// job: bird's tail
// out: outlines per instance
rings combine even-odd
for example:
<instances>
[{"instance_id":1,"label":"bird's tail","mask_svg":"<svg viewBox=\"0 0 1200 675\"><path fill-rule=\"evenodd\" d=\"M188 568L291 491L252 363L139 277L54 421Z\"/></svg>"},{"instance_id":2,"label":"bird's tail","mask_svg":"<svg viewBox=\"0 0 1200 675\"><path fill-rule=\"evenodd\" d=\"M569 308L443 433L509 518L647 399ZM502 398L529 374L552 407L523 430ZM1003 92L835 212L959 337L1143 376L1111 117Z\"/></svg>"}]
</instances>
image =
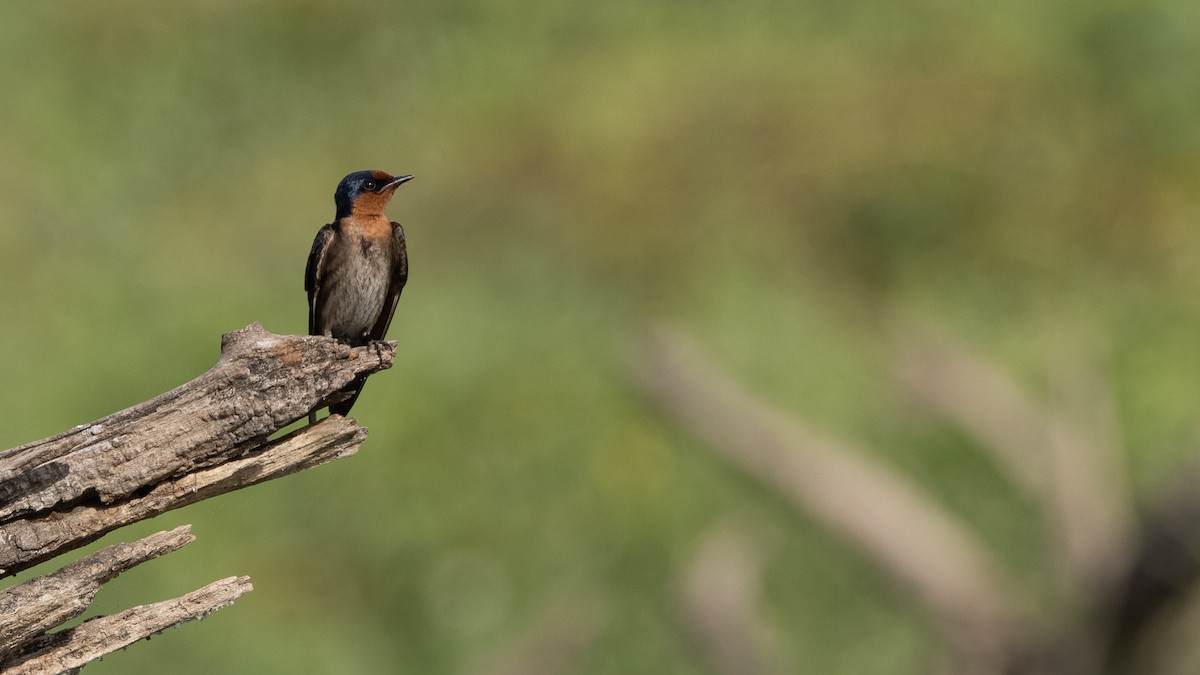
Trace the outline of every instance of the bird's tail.
<instances>
[{"instance_id":1,"label":"bird's tail","mask_svg":"<svg viewBox=\"0 0 1200 675\"><path fill-rule=\"evenodd\" d=\"M350 395L343 401L337 403L329 406L329 410L331 414L347 415L361 393L362 389L365 384L366 376L359 376L342 390Z\"/></svg>"}]
</instances>

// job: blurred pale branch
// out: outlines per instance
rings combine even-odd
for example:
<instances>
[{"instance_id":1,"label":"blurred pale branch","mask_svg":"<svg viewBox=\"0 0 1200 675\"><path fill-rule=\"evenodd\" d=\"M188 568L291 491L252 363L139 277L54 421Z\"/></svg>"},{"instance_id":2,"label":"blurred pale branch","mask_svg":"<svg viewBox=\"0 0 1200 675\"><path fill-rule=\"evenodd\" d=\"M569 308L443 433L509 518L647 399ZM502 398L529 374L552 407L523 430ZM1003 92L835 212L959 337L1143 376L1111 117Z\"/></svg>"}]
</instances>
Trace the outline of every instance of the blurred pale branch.
<instances>
[{"instance_id":1,"label":"blurred pale branch","mask_svg":"<svg viewBox=\"0 0 1200 675\"><path fill-rule=\"evenodd\" d=\"M1049 406L1040 403L1004 370L938 332L926 329L910 332L897 367L898 379L925 405L949 419L974 438L979 448L988 453L1013 482L1031 494L1056 527L1049 543L1063 560L1066 582L1104 583L1120 568L1119 553L1127 548L1130 517L1124 479L1117 460L1118 452L1112 429L1111 401L1095 400L1090 407L1098 410L1094 416L1110 420L1106 425L1089 428ZM1080 390L1088 391L1093 399L1103 399L1109 388L1095 377L1077 373L1064 364L1051 371L1055 392L1078 399Z\"/></svg>"},{"instance_id":2,"label":"blurred pale branch","mask_svg":"<svg viewBox=\"0 0 1200 675\"><path fill-rule=\"evenodd\" d=\"M328 338L274 335L254 324L223 337L221 358L211 370L188 383L151 400L75 429L0 454L0 576L8 576L85 544L117 528L192 503L353 454L366 437L366 430L347 418L332 416L273 441L267 439L274 433L339 396L339 391L356 377L390 367L395 345L381 342L353 349ZM64 672L175 624L203 616L251 589L246 578L228 578L175 600L135 608L114 616L93 619L74 629L51 634L46 631L85 611L100 585L138 563L176 549L193 539L185 527L136 542L109 547L53 574L9 588L0 595L0 668L7 672Z\"/></svg>"},{"instance_id":3,"label":"blurred pale branch","mask_svg":"<svg viewBox=\"0 0 1200 675\"><path fill-rule=\"evenodd\" d=\"M1067 414L1044 413L1004 370L948 341L913 340L900 365L901 378L920 399L965 427L1019 485L1023 486L1070 541L1049 543L1050 556L1066 559L1065 592L1087 597L1057 609L1053 619L1032 614L1030 601L968 530L915 484L846 442L815 431L788 414L756 398L710 363L690 339L661 328L640 343L633 365L636 379L686 427L704 439L718 456L780 494L792 504L858 546L876 564L910 589L932 612L953 656L950 672L1017 675L1170 672L1186 657L1192 641L1178 638L1182 626L1194 626L1195 611L1184 611L1200 580L1200 500L1195 497L1196 470L1180 471L1180 488L1153 505L1135 523L1110 441L1114 432L1097 440ZM710 581L703 602L691 604L692 621L707 633L720 629L720 640L708 635L719 661L751 663L756 657L736 630L710 628L703 605L724 602L716 581ZM1059 387L1073 395L1082 388L1102 411L1088 418L1104 418L1111 407L1089 378L1065 377ZM748 563L727 564L720 571L710 563L699 569L726 576L735 589L744 584ZM746 596L734 609L746 612Z\"/></svg>"},{"instance_id":4,"label":"blurred pale branch","mask_svg":"<svg viewBox=\"0 0 1200 675\"><path fill-rule=\"evenodd\" d=\"M762 612L762 581L763 553L755 541L729 521L715 526L703 536L696 552L683 571L679 591L681 618L699 651L706 656L716 672L726 675L768 674L790 672L781 665L783 637L778 628Z\"/></svg>"},{"instance_id":5,"label":"blurred pale branch","mask_svg":"<svg viewBox=\"0 0 1200 675\"><path fill-rule=\"evenodd\" d=\"M971 661L999 666L1019 604L1016 585L1006 577L978 538L908 479L845 442L817 432L753 396L710 364L693 343L678 334L659 329L642 346L634 367L636 376L667 409L706 440L720 456L779 492L788 500L848 539L909 588L931 610L958 651L972 654Z\"/></svg>"}]
</instances>

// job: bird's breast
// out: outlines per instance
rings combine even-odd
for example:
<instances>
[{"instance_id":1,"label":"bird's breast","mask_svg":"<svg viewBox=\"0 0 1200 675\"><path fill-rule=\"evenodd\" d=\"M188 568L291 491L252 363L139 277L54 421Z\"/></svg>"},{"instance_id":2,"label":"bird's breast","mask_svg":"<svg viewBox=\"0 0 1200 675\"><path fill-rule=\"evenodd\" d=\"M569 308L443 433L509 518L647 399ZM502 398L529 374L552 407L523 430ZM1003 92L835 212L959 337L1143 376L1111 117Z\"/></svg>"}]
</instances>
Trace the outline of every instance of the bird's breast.
<instances>
[{"instance_id":1,"label":"bird's breast","mask_svg":"<svg viewBox=\"0 0 1200 675\"><path fill-rule=\"evenodd\" d=\"M354 341L363 339L382 313L391 277L391 257L387 245L390 241L368 236L347 227L338 234L339 240L336 246L331 246L322 284L324 300L318 318L328 334L339 339Z\"/></svg>"}]
</instances>

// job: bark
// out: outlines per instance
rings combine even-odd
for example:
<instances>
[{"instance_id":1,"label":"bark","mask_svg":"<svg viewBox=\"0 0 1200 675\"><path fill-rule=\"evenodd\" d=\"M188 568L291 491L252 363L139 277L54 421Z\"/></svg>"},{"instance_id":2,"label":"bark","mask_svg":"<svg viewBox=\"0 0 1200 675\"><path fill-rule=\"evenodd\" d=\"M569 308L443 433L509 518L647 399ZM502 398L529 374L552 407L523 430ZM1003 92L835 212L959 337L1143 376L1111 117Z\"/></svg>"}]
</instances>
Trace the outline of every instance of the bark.
<instances>
[{"instance_id":1,"label":"bark","mask_svg":"<svg viewBox=\"0 0 1200 675\"><path fill-rule=\"evenodd\" d=\"M107 504L91 504L20 519L0 525L0 577L8 576L95 540L113 530L213 496L255 484L353 454L366 436L366 429L347 418L332 416L269 444L255 454L159 483L143 495Z\"/></svg>"},{"instance_id":2,"label":"bark","mask_svg":"<svg viewBox=\"0 0 1200 675\"><path fill-rule=\"evenodd\" d=\"M13 449L0 456L0 523L31 513L43 512L86 501L108 504L165 480L230 460L262 444L271 433L304 416L359 375L391 367L395 346L378 342L354 349L329 338L273 335L257 324L223 336L221 357L215 367L194 380L146 402L56 436Z\"/></svg>"}]
</instances>

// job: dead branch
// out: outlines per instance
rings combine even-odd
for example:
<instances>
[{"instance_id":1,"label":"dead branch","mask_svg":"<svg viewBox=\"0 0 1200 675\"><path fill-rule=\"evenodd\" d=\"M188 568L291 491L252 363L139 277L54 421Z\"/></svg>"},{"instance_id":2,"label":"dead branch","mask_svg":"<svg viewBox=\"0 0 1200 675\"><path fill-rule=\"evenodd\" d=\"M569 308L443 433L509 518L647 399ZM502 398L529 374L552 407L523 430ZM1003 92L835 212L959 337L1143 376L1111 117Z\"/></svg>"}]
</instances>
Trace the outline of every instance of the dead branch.
<instances>
[{"instance_id":1,"label":"dead branch","mask_svg":"<svg viewBox=\"0 0 1200 675\"><path fill-rule=\"evenodd\" d=\"M115 528L196 500L265 480L268 476L252 479L268 468L278 476L312 465L314 449L329 459L349 453L364 437L341 423L321 430L306 429L296 436L266 447L271 451L257 458L269 436L321 404L358 375L391 367L395 345L380 343L353 349L329 338L275 335L254 324L223 337L221 358L211 370L188 383L151 400L51 438L0 453L0 575L6 575L90 541ZM244 470L227 475L203 470L247 457L253 458L228 468ZM63 528L46 521L52 518L70 521ZM205 489L204 497L188 496L187 491Z\"/></svg>"},{"instance_id":2,"label":"dead branch","mask_svg":"<svg viewBox=\"0 0 1200 675\"><path fill-rule=\"evenodd\" d=\"M0 662L17 652L24 642L81 614L86 610L102 584L140 563L173 551L194 540L189 526L182 526L169 532L160 532L133 543L117 544L90 555L56 572L42 576L0 592Z\"/></svg>"},{"instance_id":3,"label":"dead branch","mask_svg":"<svg viewBox=\"0 0 1200 675\"><path fill-rule=\"evenodd\" d=\"M34 517L27 517L0 525L0 576L8 576L94 540L113 530L217 495L246 487L353 454L366 437L366 430L349 419L332 416L266 445L262 450L243 458L159 483L143 496L136 496L109 504L83 505Z\"/></svg>"},{"instance_id":4,"label":"dead branch","mask_svg":"<svg viewBox=\"0 0 1200 675\"><path fill-rule=\"evenodd\" d=\"M0 453L0 577L8 576L90 542L114 529L208 498L353 454L366 437L366 430L352 420L335 415L270 442L268 437L317 408L339 400L341 389L357 377L391 367L395 343L375 343L354 349L329 338L270 334L257 323L223 336L219 363L198 378L153 399L53 437ZM55 572L0 592L0 659L5 673L70 672L95 658L178 623L201 617L251 589L246 578L228 578L175 600L138 607L113 616L90 620L73 629L50 634L46 631L85 611L100 585L138 563L178 548L192 539L186 528L110 547Z\"/></svg>"},{"instance_id":5,"label":"dead branch","mask_svg":"<svg viewBox=\"0 0 1200 675\"><path fill-rule=\"evenodd\" d=\"M49 635L35 642L27 656L4 667L5 675L40 675L69 672L79 668L94 660L174 626L202 618L216 610L229 605L239 597L253 589L247 577L228 577L178 598L157 603L135 607L113 615L92 619L74 628Z\"/></svg>"},{"instance_id":6,"label":"dead branch","mask_svg":"<svg viewBox=\"0 0 1200 675\"><path fill-rule=\"evenodd\" d=\"M0 456L0 523L31 513L44 512L88 500L108 504L163 481L239 457L265 441L274 432L305 415L361 373L372 373L391 366L395 347L381 342L354 349L329 338L273 335L257 324L223 336L220 360L212 369L190 382L153 399L65 433L7 451Z\"/></svg>"}]
</instances>

